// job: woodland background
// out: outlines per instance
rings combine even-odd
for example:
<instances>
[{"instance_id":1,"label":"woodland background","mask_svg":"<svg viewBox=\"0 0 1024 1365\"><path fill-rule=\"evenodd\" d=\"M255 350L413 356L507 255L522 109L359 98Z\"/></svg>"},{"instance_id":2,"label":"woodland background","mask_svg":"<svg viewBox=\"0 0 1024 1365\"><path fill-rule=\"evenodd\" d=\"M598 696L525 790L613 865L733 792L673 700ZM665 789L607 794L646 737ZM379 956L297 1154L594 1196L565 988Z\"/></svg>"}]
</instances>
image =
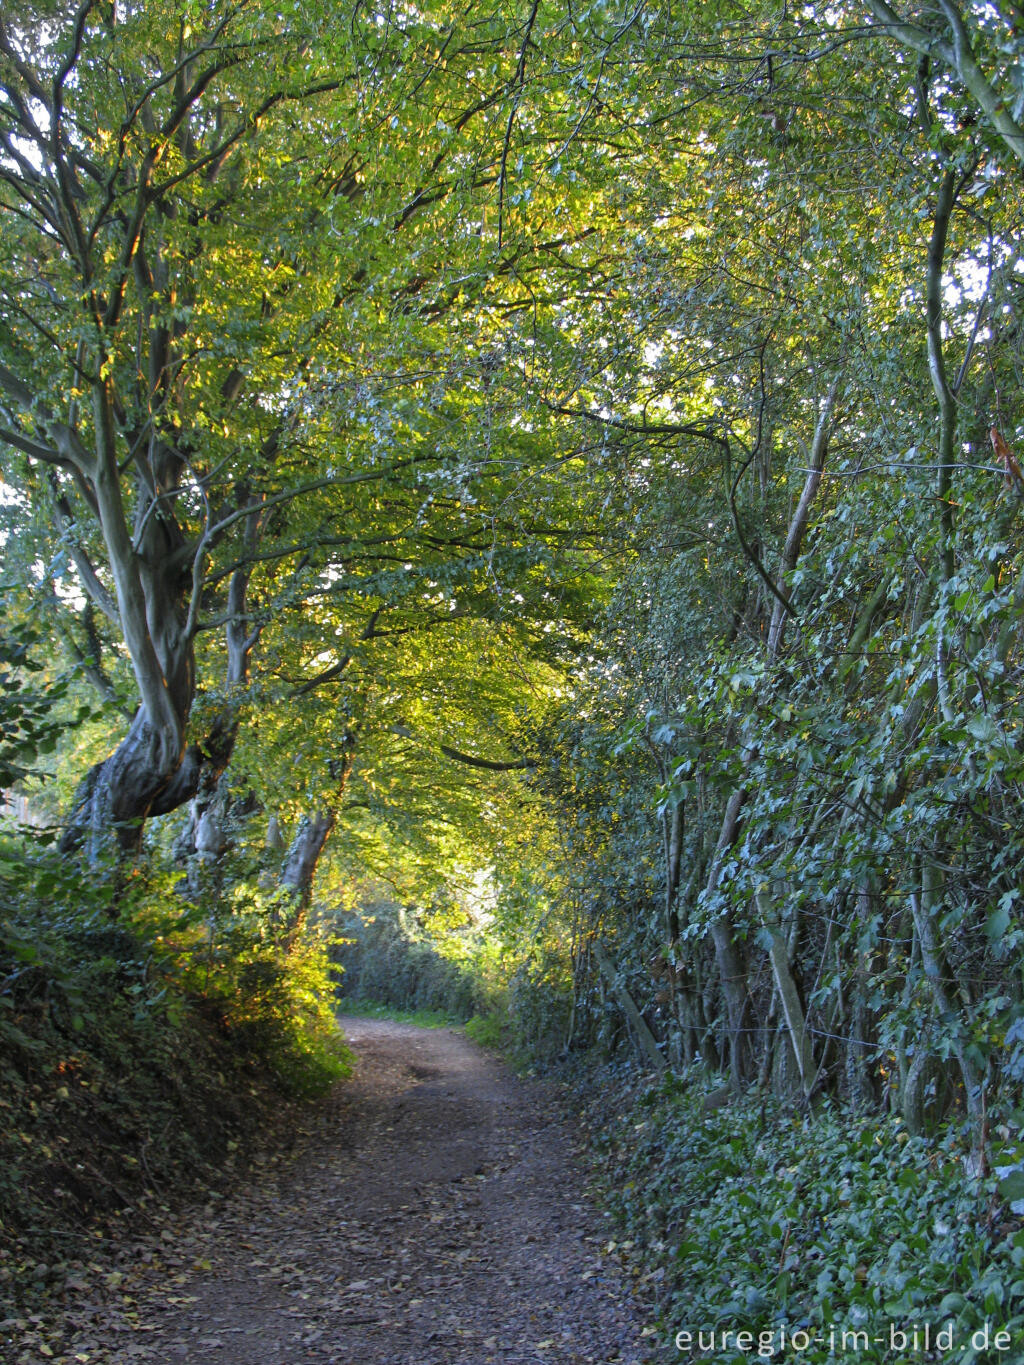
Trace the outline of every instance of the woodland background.
<instances>
[{"instance_id":1,"label":"woodland background","mask_svg":"<svg viewBox=\"0 0 1024 1365\"><path fill-rule=\"evenodd\" d=\"M66 1106L91 1106L81 1134L143 1146L139 1164L222 1159L246 1084L314 1093L342 1070L329 1006L332 953L349 996L449 1011L534 1064L574 1056L620 1068L619 1111L592 1119L613 1163L621 1211L669 1301L683 1266L713 1315L738 1309L720 1275L728 1261L755 1324L790 1295L812 1315L944 1304L944 1316L1022 1322L1023 1065L1022 829L1024 11L1014 4L546 4L82 3L22 2L0 22L0 534L3 546L0 777L10 812L0 846L0 1077L10 1118L3 1226L18 1238L54 1212L95 1212L97 1181L74 1183ZM165 1083L180 1067L179 1088L210 1084L224 1126L189 1132Z\"/></svg>"}]
</instances>

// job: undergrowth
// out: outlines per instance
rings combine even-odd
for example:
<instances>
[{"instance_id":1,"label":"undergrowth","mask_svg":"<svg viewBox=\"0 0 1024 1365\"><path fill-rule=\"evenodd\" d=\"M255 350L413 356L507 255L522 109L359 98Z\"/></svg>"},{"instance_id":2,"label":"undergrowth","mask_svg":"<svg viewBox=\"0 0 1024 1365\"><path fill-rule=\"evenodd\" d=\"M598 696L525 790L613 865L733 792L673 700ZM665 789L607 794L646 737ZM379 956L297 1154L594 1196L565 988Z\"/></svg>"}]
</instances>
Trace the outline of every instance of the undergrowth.
<instances>
[{"instance_id":1,"label":"undergrowth","mask_svg":"<svg viewBox=\"0 0 1024 1365\"><path fill-rule=\"evenodd\" d=\"M897 1117L857 1118L833 1108L803 1117L784 1112L761 1097L707 1112L700 1088L670 1075L662 1083L604 1082L589 1103L590 1134L604 1200L618 1217L618 1240L643 1286L659 1300L666 1361L698 1360L723 1365L760 1358L814 1365L856 1360L861 1365L903 1361L1005 1362L1024 1358L1024 1224L1001 1196L995 1177L983 1176L963 1132L952 1126L933 1138L911 1137ZM1013 1149L1014 1129L1001 1124L994 1141Z\"/></svg>"},{"instance_id":2,"label":"undergrowth","mask_svg":"<svg viewBox=\"0 0 1024 1365\"><path fill-rule=\"evenodd\" d=\"M480 1046L506 1052L513 1051L510 1026L494 1013L487 1015L475 1015L466 1021L465 1030L467 1035Z\"/></svg>"},{"instance_id":3,"label":"undergrowth","mask_svg":"<svg viewBox=\"0 0 1024 1365\"><path fill-rule=\"evenodd\" d=\"M473 1016L491 1013L500 1006L501 989L496 985L494 965L487 957L493 948L485 933L470 921L457 928L440 916L436 925L429 912L410 910L390 902L377 902L361 913L348 915L339 925L339 938L331 956L343 969L341 1002L343 1009L361 1005L386 1006L395 1010L442 1015L448 1021L464 1023Z\"/></svg>"},{"instance_id":4,"label":"undergrowth","mask_svg":"<svg viewBox=\"0 0 1024 1365\"><path fill-rule=\"evenodd\" d=\"M82 878L48 850L11 836L0 845L0 890L5 904L0 926L0 1283L15 1280L26 1250L80 1252L95 1234L97 1221L183 1194L188 1187L209 1182L237 1162L260 1119L280 1107L282 1097L300 1100L320 1093L347 1070L347 1055L330 1007L331 984L325 944L276 932L277 911L250 896L235 904L186 905L165 880L134 873L118 882Z\"/></svg>"}]
</instances>

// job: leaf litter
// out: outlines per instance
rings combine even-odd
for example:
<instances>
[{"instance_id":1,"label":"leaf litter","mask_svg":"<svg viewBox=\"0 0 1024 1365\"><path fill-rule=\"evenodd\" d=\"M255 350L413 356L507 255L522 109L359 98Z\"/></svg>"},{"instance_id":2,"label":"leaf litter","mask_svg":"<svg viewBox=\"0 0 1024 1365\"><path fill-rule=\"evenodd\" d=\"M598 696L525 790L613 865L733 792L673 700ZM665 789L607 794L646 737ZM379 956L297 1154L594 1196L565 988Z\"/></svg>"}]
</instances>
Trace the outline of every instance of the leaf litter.
<instances>
[{"instance_id":1,"label":"leaf litter","mask_svg":"<svg viewBox=\"0 0 1024 1365\"><path fill-rule=\"evenodd\" d=\"M626 1270L607 1253L608 1229L583 1195L587 1177L572 1157L573 1134L552 1085L516 1077L459 1033L368 1019L346 1019L345 1028L359 1059L355 1075L308 1115L287 1144L264 1150L228 1196L214 1191L206 1205L167 1214L167 1226L93 1247L34 1314L0 1320L0 1355L12 1365L132 1365L136 1362L197 1365L589 1365L643 1365L652 1358L655 1339Z\"/></svg>"}]
</instances>

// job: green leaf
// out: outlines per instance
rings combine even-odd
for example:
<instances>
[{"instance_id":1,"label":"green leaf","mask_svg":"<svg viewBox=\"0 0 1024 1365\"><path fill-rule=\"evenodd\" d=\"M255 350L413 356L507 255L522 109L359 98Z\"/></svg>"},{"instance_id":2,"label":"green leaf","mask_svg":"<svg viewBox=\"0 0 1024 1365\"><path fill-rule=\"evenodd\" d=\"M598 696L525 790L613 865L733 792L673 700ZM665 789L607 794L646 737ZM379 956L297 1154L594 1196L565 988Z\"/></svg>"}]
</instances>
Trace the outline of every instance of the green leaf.
<instances>
[{"instance_id":1,"label":"green leaf","mask_svg":"<svg viewBox=\"0 0 1024 1365\"><path fill-rule=\"evenodd\" d=\"M997 1187L1002 1197L1008 1202L1013 1202L1024 1199L1024 1170L1016 1170L1002 1177L997 1183Z\"/></svg>"},{"instance_id":2,"label":"green leaf","mask_svg":"<svg viewBox=\"0 0 1024 1365\"><path fill-rule=\"evenodd\" d=\"M971 735L984 743L992 745L998 742L1000 738L1000 733L996 725L988 715L980 714L972 717L968 720L966 728Z\"/></svg>"},{"instance_id":3,"label":"green leaf","mask_svg":"<svg viewBox=\"0 0 1024 1365\"><path fill-rule=\"evenodd\" d=\"M986 935L991 943L995 943L1002 939L1010 923L1010 910L1001 903L989 912L986 921Z\"/></svg>"}]
</instances>

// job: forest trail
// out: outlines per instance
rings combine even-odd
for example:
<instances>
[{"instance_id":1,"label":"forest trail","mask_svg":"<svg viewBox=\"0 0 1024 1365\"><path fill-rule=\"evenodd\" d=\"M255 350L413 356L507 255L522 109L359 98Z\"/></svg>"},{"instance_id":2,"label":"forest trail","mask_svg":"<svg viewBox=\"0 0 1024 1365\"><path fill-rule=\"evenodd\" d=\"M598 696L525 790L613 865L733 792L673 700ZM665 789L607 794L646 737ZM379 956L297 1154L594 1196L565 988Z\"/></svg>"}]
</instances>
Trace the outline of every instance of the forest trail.
<instances>
[{"instance_id":1,"label":"forest trail","mask_svg":"<svg viewBox=\"0 0 1024 1365\"><path fill-rule=\"evenodd\" d=\"M642 1336L642 1314L619 1267L601 1253L609 1233L581 1194L586 1179L573 1161L571 1133L544 1083L520 1080L458 1032L347 1017L342 1024L357 1056L354 1077L337 1088L288 1157L268 1155L247 1186L121 1251L119 1268L64 1299L65 1324L76 1325L49 1359L80 1365L120 1365L151 1360L166 1365L552 1365L641 1365L654 1338Z\"/></svg>"}]
</instances>

